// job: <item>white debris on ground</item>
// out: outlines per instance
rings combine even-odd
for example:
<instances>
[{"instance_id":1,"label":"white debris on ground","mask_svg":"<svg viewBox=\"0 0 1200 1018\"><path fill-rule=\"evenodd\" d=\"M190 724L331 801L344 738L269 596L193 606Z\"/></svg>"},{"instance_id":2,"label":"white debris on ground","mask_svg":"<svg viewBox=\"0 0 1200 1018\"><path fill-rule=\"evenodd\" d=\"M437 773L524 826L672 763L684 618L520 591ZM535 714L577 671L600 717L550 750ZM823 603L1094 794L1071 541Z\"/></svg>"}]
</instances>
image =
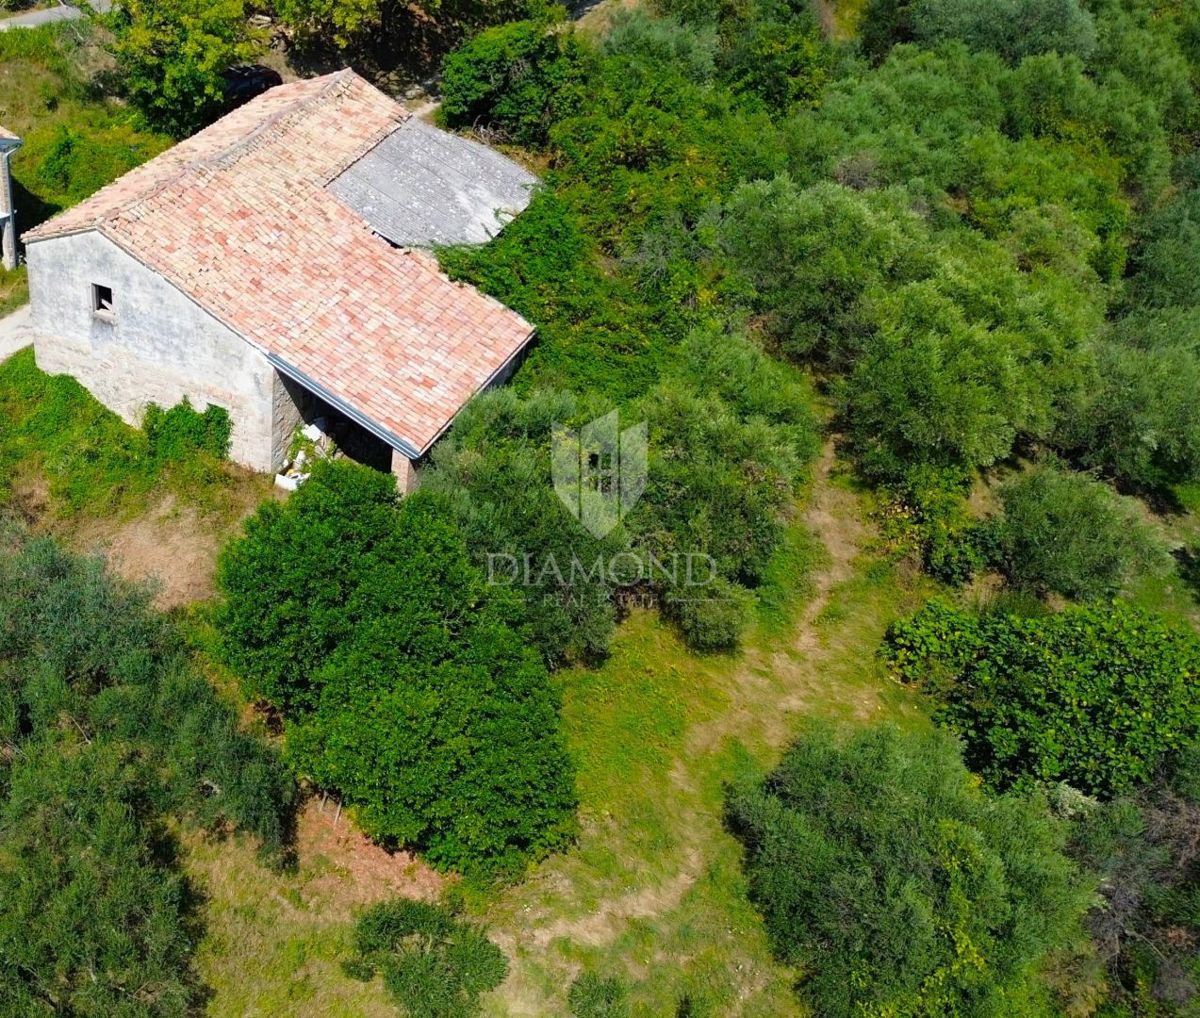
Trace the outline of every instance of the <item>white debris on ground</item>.
<instances>
[{"instance_id":1,"label":"white debris on ground","mask_svg":"<svg viewBox=\"0 0 1200 1018\"><path fill-rule=\"evenodd\" d=\"M328 430L327 420L323 417L304 427L298 427L291 442L288 460L284 463L283 470L275 476L275 486L290 493L295 491L311 476L311 465L317 461L337 458L340 454Z\"/></svg>"}]
</instances>

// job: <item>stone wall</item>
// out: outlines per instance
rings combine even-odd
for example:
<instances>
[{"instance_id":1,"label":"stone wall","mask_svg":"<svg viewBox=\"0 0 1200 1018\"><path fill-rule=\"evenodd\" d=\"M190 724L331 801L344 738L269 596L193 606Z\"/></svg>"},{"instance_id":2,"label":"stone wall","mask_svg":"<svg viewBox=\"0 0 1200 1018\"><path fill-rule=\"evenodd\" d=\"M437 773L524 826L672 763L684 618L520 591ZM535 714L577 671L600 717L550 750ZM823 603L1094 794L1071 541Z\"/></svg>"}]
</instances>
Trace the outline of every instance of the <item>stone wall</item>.
<instances>
[{"instance_id":1,"label":"stone wall","mask_svg":"<svg viewBox=\"0 0 1200 1018\"><path fill-rule=\"evenodd\" d=\"M227 409L233 424L231 459L254 469L270 472L280 464L299 414L290 392L263 354L207 313L187 296L96 231L31 242L26 248L37 360L42 371L71 374L105 405L129 422L138 426L148 402L170 407L186 397L198 411L213 403ZM96 313L94 286L111 287L113 314Z\"/></svg>"}]
</instances>

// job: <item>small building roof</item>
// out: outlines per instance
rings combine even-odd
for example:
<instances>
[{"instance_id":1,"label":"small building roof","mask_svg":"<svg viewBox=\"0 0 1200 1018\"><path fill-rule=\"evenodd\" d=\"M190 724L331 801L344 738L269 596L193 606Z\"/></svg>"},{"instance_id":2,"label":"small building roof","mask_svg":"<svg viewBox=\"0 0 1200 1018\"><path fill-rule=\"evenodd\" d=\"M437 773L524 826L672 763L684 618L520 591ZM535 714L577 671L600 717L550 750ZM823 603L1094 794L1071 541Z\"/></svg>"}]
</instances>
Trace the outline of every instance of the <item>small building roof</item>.
<instances>
[{"instance_id":1,"label":"small building roof","mask_svg":"<svg viewBox=\"0 0 1200 1018\"><path fill-rule=\"evenodd\" d=\"M409 122L409 113L348 69L331 75L276 87L24 235L27 244L95 229L161 275L262 351L279 367L322 395L356 411L393 446L414 457L426 451L470 398L501 372L531 338L533 327L516 313L469 286L450 281L427 253L396 248L377 233L373 223L328 185ZM444 195L426 209L448 201Z\"/></svg>"},{"instance_id":2,"label":"small building roof","mask_svg":"<svg viewBox=\"0 0 1200 1018\"><path fill-rule=\"evenodd\" d=\"M483 243L495 236L510 219L527 207L537 178L518 164L482 144L440 130L412 117L329 183L329 189L359 213L380 234L399 246L422 246Z\"/></svg>"}]
</instances>

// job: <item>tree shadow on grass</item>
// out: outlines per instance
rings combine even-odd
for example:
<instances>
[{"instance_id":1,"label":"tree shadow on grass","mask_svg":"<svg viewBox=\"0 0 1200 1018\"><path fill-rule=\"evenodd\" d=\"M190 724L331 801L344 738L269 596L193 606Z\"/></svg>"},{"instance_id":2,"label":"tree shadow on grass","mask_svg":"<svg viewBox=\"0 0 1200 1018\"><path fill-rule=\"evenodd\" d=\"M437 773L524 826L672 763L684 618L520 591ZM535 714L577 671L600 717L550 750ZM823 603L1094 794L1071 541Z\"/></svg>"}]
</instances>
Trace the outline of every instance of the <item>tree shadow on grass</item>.
<instances>
[{"instance_id":1,"label":"tree shadow on grass","mask_svg":"<svg viewBox=\"0 0 1200 1018\"><path fill-rule=\"evenodd\" d=\"M1182 547L1173 550L1171 554L1175 560L1179 577L1193 598L1200 604L1200 556L1194 548Z\"/></svg>"}]
</instances>

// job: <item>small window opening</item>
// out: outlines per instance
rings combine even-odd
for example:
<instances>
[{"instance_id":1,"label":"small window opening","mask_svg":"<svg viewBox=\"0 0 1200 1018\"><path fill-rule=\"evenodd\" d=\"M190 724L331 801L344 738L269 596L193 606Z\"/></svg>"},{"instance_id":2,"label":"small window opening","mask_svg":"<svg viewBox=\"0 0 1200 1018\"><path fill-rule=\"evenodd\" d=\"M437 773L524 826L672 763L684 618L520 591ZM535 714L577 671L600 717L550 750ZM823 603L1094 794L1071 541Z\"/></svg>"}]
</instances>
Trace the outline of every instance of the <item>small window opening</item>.
<instances>
[{"instance_id":1,"label":"small window opening","mask_svg":"<svg viewBox=\"0 0 1200 1018\"><path fill-rule=\"evenodd\" d=\"M103 317L113 317L115 313L113 302L113 292L112 287L96 284L92 286L93 294L93 312Z\"/></svg>"}]
</instances>

